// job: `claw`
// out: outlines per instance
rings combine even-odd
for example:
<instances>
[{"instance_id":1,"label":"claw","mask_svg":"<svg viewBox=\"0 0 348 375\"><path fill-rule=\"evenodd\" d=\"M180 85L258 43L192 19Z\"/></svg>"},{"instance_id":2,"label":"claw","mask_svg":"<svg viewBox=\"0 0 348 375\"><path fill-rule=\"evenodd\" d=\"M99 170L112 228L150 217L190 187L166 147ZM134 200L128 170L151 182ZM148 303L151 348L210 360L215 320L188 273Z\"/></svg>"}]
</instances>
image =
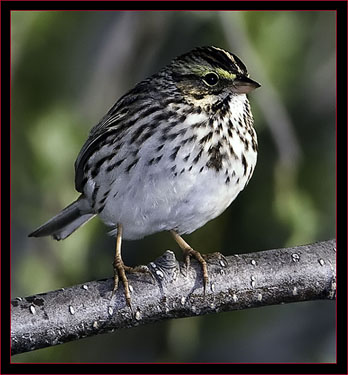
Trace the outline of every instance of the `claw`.
<instances>
[{"instance_id":1,"label":"claw","mask_svg":"<svg viewBox=\"0 0 348 375\"><path fill-rule=\"evenodd\" d=\"M131 305L131 299L130 295L129 284L125 271L129 271L130 267L124 265L122 259L118 256L116 254L114 262L114 286L113 290L112 295L113 296L118 288L119 278L122 282L124 286L124 291L126 302L126 303L132 310Z\"/></svg>"},{"instance_id":2,"label":"claw","mask_svg":"<svg viewBox=\"0 0 348 375\"><path fill-rule=\"evenodd\" d=\"M206 291L208 283L208 276L207 263L201 253L193 249L186 243L181 236L177 234L174 230L169 231L171 232L175 240L183 251L184 255L184 259L186 268L188 270L190 266L190 258L193 257L200 263L201 263L203 275L203 292L204 296L206 295Z\"/></svg>"}]
</instances>

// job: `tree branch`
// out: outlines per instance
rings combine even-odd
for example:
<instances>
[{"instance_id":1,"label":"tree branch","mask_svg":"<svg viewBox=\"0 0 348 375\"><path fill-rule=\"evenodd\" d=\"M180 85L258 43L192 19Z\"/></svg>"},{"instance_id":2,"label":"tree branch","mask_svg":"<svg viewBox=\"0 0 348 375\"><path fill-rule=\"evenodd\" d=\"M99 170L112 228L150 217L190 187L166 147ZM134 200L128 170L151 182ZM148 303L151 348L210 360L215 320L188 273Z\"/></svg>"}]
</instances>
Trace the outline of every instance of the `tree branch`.
<instances>
[{"instance_id":1,"label":"tree branch","mask_svg":"<svg viewBox=\"0 0 348 375\"><path fill-rule=\"evenodd\" d=\"M206 255L210 282L204 298L203 294L201 265L192 259L190 270L186 272L185 266L177 261L173 252L168 251L147 266L152 273L137 273L127 274L131 286L132 312L126 305L122 283L112 298L113 278L93 281L80 285L23 298L18 297L12 300L11 323L12 355L59 344L85 337L171 318L178 318L283 303L321 299L335 299L336 291L336 274L335 265L336 248L335 239L308 245L281 249L277 249L224 257L218 253Z\"/></svg>"}]
</instances>

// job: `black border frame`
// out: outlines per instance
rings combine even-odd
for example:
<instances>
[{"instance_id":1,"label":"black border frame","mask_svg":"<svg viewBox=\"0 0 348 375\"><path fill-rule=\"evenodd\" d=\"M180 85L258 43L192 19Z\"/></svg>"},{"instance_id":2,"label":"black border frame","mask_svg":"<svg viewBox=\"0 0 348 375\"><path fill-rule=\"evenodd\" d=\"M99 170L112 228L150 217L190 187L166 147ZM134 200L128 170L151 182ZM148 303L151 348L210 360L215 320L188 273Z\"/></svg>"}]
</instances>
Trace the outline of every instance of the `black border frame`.
<instances>
[{"instance_id":1,"label":"black border frame","mask_svg":"<svg viewBox=\"0 0 348 375\"><path fill-rule=\"evenodd\" d=\"M181 373L227 374L232 373L288 374L292 373L315 374L347 374L347 278L346 269L347 259L346 224L342 230L347 214L347 205L345 199L347 195L347 158L341 155L342 150L346 150L347 110L347 1L259 1L213 1L189 2L179 1L157 2L137 1L7 1L1 1L1 89L2 93L1 130L1 170L2 182L1 186L2 228L1 276L2 328L1 373L33 373L38 374L49 373L53 374L64 373L106 374L111 373L151 373L155 374L166 373L170 374ZM10 294L7 271L10 260L10 250L8 246L10 233L6 226L10 221L10 208L7 204L10 200L10 136L10 24L10 13L15 10L314 10L336 10L337 19L337 112L336 135L336 182L337 186L336 207L338 269L337 330L337 364L329 364L204 364L204 366L189 363L177 364L74 364L27 364L10 363L10 312L9 308ZM342 215L345 210L346 216Z\"/></svg>"}]
</instances>

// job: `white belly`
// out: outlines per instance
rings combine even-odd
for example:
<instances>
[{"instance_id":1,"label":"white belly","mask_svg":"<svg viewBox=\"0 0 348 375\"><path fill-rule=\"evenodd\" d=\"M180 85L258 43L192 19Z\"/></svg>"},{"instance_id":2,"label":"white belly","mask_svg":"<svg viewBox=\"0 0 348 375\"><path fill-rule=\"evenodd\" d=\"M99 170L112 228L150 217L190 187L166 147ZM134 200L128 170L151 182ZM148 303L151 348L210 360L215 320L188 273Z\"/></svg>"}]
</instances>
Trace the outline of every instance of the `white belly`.
<instances>
[{"instance_id":1,"label":"white belly","mask_svg":"<svg viewBox=\"0 0 348 375\"><path fill-rule=\"evenodd\" d=\"M175 173L163 162L156 168L148 170L139 164L131 174L117 177L100 217L106 224L114 226L118 223L122 223L124 230L124 239L137 239L156 232L173 229L181 233L190 233L199 228L209 221L218 216L227 208L245 186L252 174L256 161L256 153L250 151L248 157L248 167L246 173L241 162L232 161L233 166L229 168L229 183L226 182L227 176L224 168L221 174L205 166L205 162L198 163L188 170L181 173L181 165ZM199 172L203 166L205 168Z\"/></svg>"}]
</instances>

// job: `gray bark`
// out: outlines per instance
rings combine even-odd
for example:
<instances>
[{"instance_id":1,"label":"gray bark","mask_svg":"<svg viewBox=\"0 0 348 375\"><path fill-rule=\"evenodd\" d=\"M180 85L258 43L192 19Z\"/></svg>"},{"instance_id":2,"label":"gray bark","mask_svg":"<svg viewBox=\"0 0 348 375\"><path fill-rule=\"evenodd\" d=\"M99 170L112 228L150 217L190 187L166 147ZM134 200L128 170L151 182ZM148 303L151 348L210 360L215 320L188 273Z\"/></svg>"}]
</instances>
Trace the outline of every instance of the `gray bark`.
<instances>
[{"instance_id":1,"label":"gray bark","mask_svg":"<svg viewBox=\"0 0 348 375\"><path fill-rule=\"evenodd\" d=\"M178 318L284 303L322 299L335 300L336 292L336 246L335 239L308 245L289 248L277 249L224 257L218 253L207 255L209 282L205 295L203 293L201 264L192 259L190 268L187 273L185 265L177 261L173 252L168 251L147 266L151 273L132 273L127 275L131 288L132 310L125 303L123 284L120 282L116 293L112 297L113 279L93 281L80 285L23 298L17 297L11 301L11 323L12 355L62 343L98 334L172 318Z\"/></svg>"}]
</instances>

